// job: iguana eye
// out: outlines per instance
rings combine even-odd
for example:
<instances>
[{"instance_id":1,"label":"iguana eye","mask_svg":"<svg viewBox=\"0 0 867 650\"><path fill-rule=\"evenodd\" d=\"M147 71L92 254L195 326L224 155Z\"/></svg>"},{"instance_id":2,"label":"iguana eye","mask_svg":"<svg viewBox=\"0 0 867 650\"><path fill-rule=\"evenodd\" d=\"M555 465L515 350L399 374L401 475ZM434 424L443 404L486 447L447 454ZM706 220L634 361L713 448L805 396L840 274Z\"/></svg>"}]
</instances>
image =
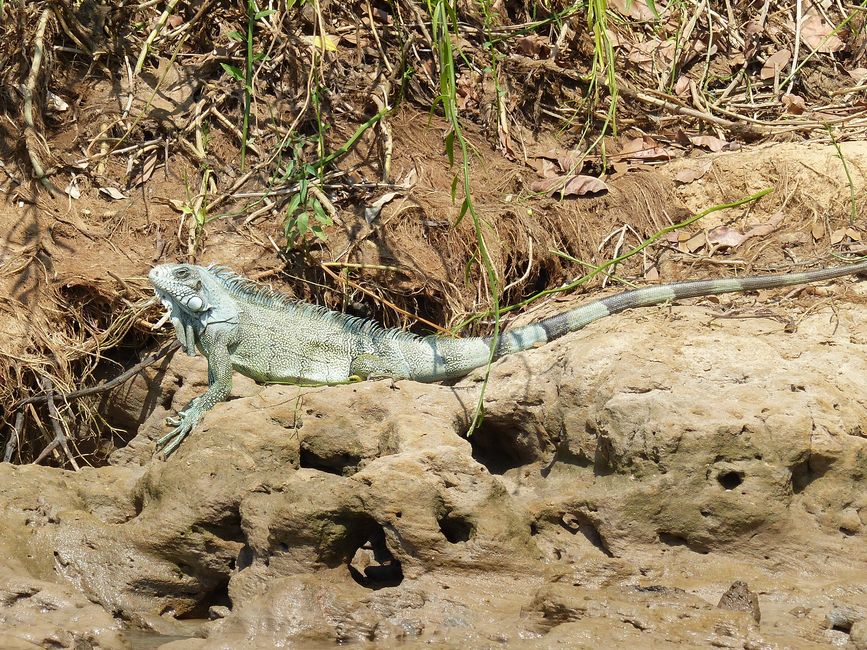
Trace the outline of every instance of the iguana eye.
<instances>
[{"instance_id":1,"label":"iguana eye","mask_svg":"<svg viewBox=\"0 0 867 650\"><path fill-rule=\"evenodd\" d=\"M186 279L190 276L190 272L187 268L181 267L174 272L175 276L180 279Z\"/></svg>"}]
</instances>

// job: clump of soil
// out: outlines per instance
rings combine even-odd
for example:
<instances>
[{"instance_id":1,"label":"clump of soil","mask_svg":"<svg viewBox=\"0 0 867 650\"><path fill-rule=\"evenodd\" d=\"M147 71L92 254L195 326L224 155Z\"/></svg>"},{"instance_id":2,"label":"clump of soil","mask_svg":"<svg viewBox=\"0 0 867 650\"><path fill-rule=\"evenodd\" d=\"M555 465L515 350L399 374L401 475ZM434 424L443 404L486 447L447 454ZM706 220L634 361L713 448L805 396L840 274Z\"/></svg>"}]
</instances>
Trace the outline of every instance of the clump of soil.
<instances>
[{"instance_id":1,"label":"clump of soil","mask_svg":"<svg viewBox=\"0 0 867 650\"><path fill-rule=\"evenodd\" d=\"M788 160L758 176L749 165L727 179L711 159L688 162L692 153L736 151L742 142L783 137L828 141L828 113L834 112L835 142L855 134L852 77L864 55L861 17L808 10L800 17L733 4L726 16L698 11L690 21L675 8L612 4L617 20L585 14L572 4L460 4L450 19L445 6L306 3L262 12L228 2L129 6L88 2L68 6L45 2L3 6L0 78L11 91L3 98L0 146L4 161L0 295L6 346L0 364L0 415L12 444L3 457L21 462L38 458L70 466L99 462L129 435L102 422L99 398L58 401L59 415L47 408L49 393L67 394L133 366L142 348L155 345L145 272L158 261L228 262L250 277L279 283L296 296L418 331L455 328L464 333L490 330L492 304L512 305L576 279L693 213L766 189L760 179L781 183L774 197L705 219L607 270L619 277L654 281L694 276L686 267L700 264L716 275L731 269L720 256L739 254L747 266L774 268L860 250L858 166L845 147L826 165L833 179L820 193L789 180L804 173ZM792 227L791 214L809 222L811 256L786 255L794 243L776 238ZM466 214L461 142L466 141L467 187L473 210ZM680 171L659 173L658 162L681 159ZM492 286L484 266L489 263L497 284ZM611 283L602 273L589 284ZM488 262L477 245L483 236Z\"/></svg>"}]
</instances>

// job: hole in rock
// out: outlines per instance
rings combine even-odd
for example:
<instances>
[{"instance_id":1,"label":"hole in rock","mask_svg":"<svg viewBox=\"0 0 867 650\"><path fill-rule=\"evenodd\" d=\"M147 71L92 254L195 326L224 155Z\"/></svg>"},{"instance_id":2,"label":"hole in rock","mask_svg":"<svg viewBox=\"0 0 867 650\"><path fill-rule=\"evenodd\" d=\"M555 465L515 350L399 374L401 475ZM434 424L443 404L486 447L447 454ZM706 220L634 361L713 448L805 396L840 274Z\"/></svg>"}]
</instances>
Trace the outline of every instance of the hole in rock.
<instances>
[{"instance_id":1,"label":"hole in rock","mask_svg":"<svg viewBox=\"0 0 867 650\"><path fill-rule=\"evenodd\" d=\"M812 453L808 458L790 467L792 490L794 494L798 494L804 491L810 484L823 476L830 468L832 464L832 459L822 457Z\"/></svg>"},{"instance_id":2,"label":"hole in rock","mask_svg":"<svg viewBox=\"0 0 867 650\"><path fill-rule=\"evenodd\" d=\"M251 566L255 558L255 554L253 550L250 546L245 544L240 550L235 565L236 563L237 570L240 571Z\"/></svg>"},{"instance_id":3,"label":"hole in rock","mask_svg":"<svg viewBox=\"0 0 867 650\"><path fill-rule=\"evenodd\" d=\"M438 517L438 524L441 531L445 537L450 543L454 544L468 541L473 535L475 531L475 526L467 519L463 517L448 514L442 517Z\"/></svg>"},{"instance_id":4,"label":"hole in rock","mask_svg":"<svg viewBox=\"0 0 867 650\"><path fill-rule=\"evenodd\" d=\"M195 619L210 618L209 612L212 607L223 607L231 609L231 600L229 596L228 589L229 579L226 577L218 580L213 587L202 592L202 600L197 604L195 608L176 618L181 619Z\"/></svg>"},{"instance_id":5,"label":"hole in rock","mask_svg":"<svg viewBox=\"0 0 867 650\"><path fill-rule=\"evenodd\" d=\"M381 526L377 524L367 540L356 549L349 562L348 567L351 577L359 584L367 588L376 590L385 587L391 587L399 585L403 579L401 564L393 555L387 547L384 530Z\"/></svg>"},{"instance_id":6,"label":"hole in rock","mask_svg":"<svg viewBox=\"0 0 867 650\"><path fill-rule=\"evenodd\" d=\"M338 453L326 456L312 450L302 442L300 453L300 467L305 468L312 469L341 476L349 476L357 472L360 458L348 453Z\"/></svg>"},{"instance_id":7,"label":"hole in rock","mask_svg":"<svg viewBox=\"0 0 867 650\"><path fill-rule=\"evenodd\" d=\"M504 421L487 417L468 439L472 447L472 455L475 460L486 467L491 474L501 475L509 470L529 464L542 459L538 446L538 439L535 435L522 430L520 423Z\"/></svg>"},{"instance_id":8,"label":"hole in rock","mask_svg":"<svg viewBox=\"0 0 867 650\"><path fill-rule=\"evenodd\" d=\"M704 544L690 540L678 535L662 531L661 530L658 534L659 541L670 547L684 546L697 553L704 554L708 554L709 550Z\"/></svg>"},{"instance_id":9,"label":"hole in rock","mask_svg":"<svg viewBox=\"0 0 867 650\"><path fill-rule=\"evenodd\" d=\"M832 630L850 634L854 621L843 621L834 623L831 627Z\"/></svg>"},{"instance_id":10,"label":"hole in rock","mask_svg":"<svg viewBox=\"0 0 867 650\"><path fill-rule=\"evenodd\" d=\"M727 490L732 490L742 484L744 479L744 473L732 470L721 473L717 478L720 485Z\"/></svg>"},{"instance_id":11,"label":"hole in rock","mask_svg":"<svg viewBox=\"0 0 867 650\"><path fill-rule=\"evenodd\" d=\"M563 515L559 522L562 527L572 534L580 533L596 548L602 552L608 557L614 557L614 554L610 551L604 538L597 527L587 516L582 513L574 513L570 512Z\"/></svg>"}]
</instances>

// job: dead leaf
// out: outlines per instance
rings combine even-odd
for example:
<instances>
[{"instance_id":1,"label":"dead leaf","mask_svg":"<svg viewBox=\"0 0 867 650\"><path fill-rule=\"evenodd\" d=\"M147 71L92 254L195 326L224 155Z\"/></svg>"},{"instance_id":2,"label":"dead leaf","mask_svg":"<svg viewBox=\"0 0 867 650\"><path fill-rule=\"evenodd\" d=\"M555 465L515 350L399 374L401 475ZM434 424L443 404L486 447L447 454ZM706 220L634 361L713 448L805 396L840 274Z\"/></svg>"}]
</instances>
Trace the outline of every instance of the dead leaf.
<instances>
[{"instance_id":1,"label":"dead leaf","mask_svg":"<svg viewBox=\"0 0 867 650\"><path fill-rule=\"evenodd\" d=\"M695 167L688 169L683 169L675 175L675 182L686 184L690 183L703 177L713 166L713 160L708 159L697 163Z\"/></svg>"},{"instance_id":2,"label":"dead leaf","mask_svg":"<svg viewBox=\"0 0 867 650\"><path fill-rule=\"evenodd\" d=\"M112 187L100 187L99 191L114 200L122 200L128 197L124 194L119 189Z\"/></svg>"},{"instance_id":3,"label":"dead leaf","mask_svg":"<svg viewBox=\"0 0 867 650\"><path fill-rule=\"evenodd\" d=\"M68 103L61 97L50 91L46 91L46 108L56 112L66 112L69 108Z\"/></svg>"},{"instance_id":4,"label":"dead leaf","mask_svg":"<svg viewBox=\"0 0 867 650\"><path fill-rule=\"evenodd\" d=\"M815 12L811 7L803 21L801 31L801 41L812 49L822 53L833 53L841 50L844 46L843 41L834 34L833 36L834 28L825 21L822 16Z\"/></svg>"},{"instance_id":5,"label":"dead leaf","mask_svg":"<svg viewBox=\"0 0 867 650\"><path fill-rule=\"evenodd\" d=\"M817 222L813 224L811 231L812 236L816 241L820 240L823 236L825 231L824 232L824 227L822 223Z\"/></svg>"},{"instance_id":6,"label":"dead leaf","mask_svg":"<svg viewBox=\"0 0 867 650\"><path fill-rule=\"evenodd\" d=\"M621 159L648 160L668 160L673 157L670 153L655 140L649 136L645 136L626 140L622 143L619 151L615 154L617 158Z\"/></svg>"},{"instance_id":7,"label":"dead leaf","mask_svg":"<svg viewBox=\"0 0 867 650\"><path fill-rule=\"evenodd\" d=\"M624 162L620 162L614 161L611 165L614 171L610 176L610 179L613 180L621 177L630 171L633 167L633 165Z\"/></svg>"},{"instance_id":8,"label":"dead leaf","mask_svg":"<svg viewBox=\"0 0 867 650\"><path fill-rule=\"evenodd\" d=\"M679 77L674 87L674 92L676 96L681 97L686 97L689 93L691 81L687 76L684 75Z\"/></svg>"},{"instance_id":9,"label":"dead leaf","mask_svg":"<svg viewBox=\"0 0 867 650\"><path fill-rule=\"evenodd\" d=\"M158 154L154 153L146 159L142 166L140 171L131 183L131 187L137 187L148 181L152 176L157 164Z\"/></svg>"},{"instance_id":10,"label":"dead leaf","mask_svg":"<svg viewBox=\"0 0 867 650\"><path fill-rule=\"evenodd\" d=\"M657 18L644 0L609 0L608 7L623 16L641 21L656 21ZM658 5L659 11L664 11L664 7Z\"/></svg>"},{"instance_id":11,"label":"dead leaf","mask_svg":"<svg viewBox=\"0 0 867 650\"><path fill-rule=\"evenodd\" d=\"M860 83L867 79L867 68L859 67L853 69L847 70L848 74L857 82Z\"/></svg>"},{"instance_id":12,"label":"dead leaf","mask_svg":"<svg viewBox=\"0 0 867 650\"><path fill-rule=\"evenodd\" d=\"M711 230L707 234L707 243L716 247L731 248L735 248L739 246L748 239L748 236L743 234L732 228L725 226L720 226Z\"/></svg>"},{"instance_id":13,"label":"dead leaf","mask_svg":"<svg viewBox=\"0 0 867 650\"><path fill-rule=\"evenodd\" d=\"M787 112L791 114L798 115L803 114L806 109L805 101L801 96L792 94L786 94L782 96L781 101L785 107Z\"/></svg>"},{"instance_id":14,"label":"dead leaf","mask_svg":"<svg viewBox=\"0 0 867 650\"><path fill-rule=\"evenodd\" d=\"M596 177L584 175L577 175L570 180L562 190L563 197L576 196L580 196L608 191L607 185L600 179Z\"/></svg>"},{"instance_id":15,"label":"dead leaf","mask_svg":"<svg viewBox=\"0 0 867 650\"><path fill-rule=\"evenodd\" d=\"M837 229L831 233L830 240L832 244L837 244L841 242L845 238L846 234L846 229Z\"/></svg>"},{"instance_id":16,"label":"dead leaf","mask_svg":"<svg viewBox=\"0 0 867 650\"><path fill-rule=\"evenodd\" d=\"M700 232L691 237L685 242L681 246L685 247L686 251L684 252L694 253L704 247L707 242L706 235L704 232Z\"/></svg>"},{"instance_id":17,"label":"dead leaf","mask_svg":"<svg viewBox=\"0 0 867 650\"><path fill-rule=\"evenodd\" d=\"M80 188L79 190L77 176L73 175L69 183L65 189L65 192L73 199L79 199L81 195Z\"/></svg>"},{"instance_id":18,"label":"dead leaf","mask_svg":"<svg viewBox=\"0 0 867 650\"><path fill-rule=\"evenodd\" d=\"M399 196L405 195L405 191L401 190L402 191L394 191L385 193L378 199L365 208L365 218L369 226L381 213L383 207Z\"/></svg>"},{"instance_id":19,"label":"dead leaf","mask_svg":"<svg viewBox=\"0 0 867 650\"><path fill-rule=\"evenodd\" d=\"M855 241L860 242L862 238L861 233L853 228L847 228L845 232L851 239Z\"/></svg>"},{"instance_id":20,"label":"dead leaf","mask_svg":"<svg viewBox=\"0 0 867 650\"><path fill-rule=\"evenodd\" d=\"M555 162L548 159L541 159L541 168L539 172L543 178L559 178L561 175L561 170Z\"/></svg>"},{"instance_id":21,"label":"dead leaf","mask_svg":"<svg viewBox=\"0 0 867 650\"><path fill-rule=\"evenodd\" d=\"M777 74L781 75L787 64L790 62L792 54L788 49L783 49L776 52L767 58L760 72L760 78L763 80L773 79Z\"/></svg>"},{"instance_id":22,"label":"dead leaf","mask_svg":"<svg viewBox=\"0 0 867 650\"><path fill-rule=\"evenodd\" d=\"M705 135L703 136L690 136L689 138L690 142L696 146L704 147L713 152L719 152L729 144L725 141L713 136Z\"/></svg>"},{"instance_id":23,"label":"dead leaf","mask_svg":"<svg viewBox=\"0 0 867 650\"><path fill-rule=\"evenodd\" d=\"M562 152L558 154L556 159L559 166L562 171L568 173L575 173L581 170L585 159L585 155L578 151L571 150L566 152Z\"/></svg>"},{"instance_id":24,"label":"dead leaf","mask_svg":"<svg viewBox=\"0 0 867 650\"><path fill-rule=\"evenodd\" d=\"M767 235L775 231L783 220L785 215L781 212L776 212L768 222L756 225L750 228L744 233L726 226L722 226L715 228L708 232L707 237L708 243L717 247L735 248L739 246L748 239Z\"/></svg>"},{"instance_id":25,"label":"dead leaf","mask_svg":"<svg viewBox=\"0 0 867 650\"><path fill-rule=\"evenodd\" d=\"M558 193L564 197L575 196L582 196L595 193L608 191L607 185L598 178L592 176L582 175L575 175L571 176L563 176L555 178L550 178L533 182L530 187L531 191L551 194Z\"/></svg>"},{"instance_id":26,"label":"dead leaf","mask_svg":"<svg viewBox=\"0 0 867 650\"><path fill-rule=\"evenodd\" d=\"M537 34L522 36L515 39L515 43L519 51L527 57L538 59L547 57L550 51L550 42L547 37Z\"/></svg>"},{"instance_id":27,"label":"dead leaf","mask_svg":"<svg viewBox=\"0 0 867 650\"><path fill-rule=\"evenodd\" d=\"M667 241L674 243L679 243L684 242L690 239L690 235L687 231L683 230L678 230L666 234L663 238L666 242Z\"/></svg>"},{"instance_id":28,"label":"dead leaf","mask_svg":"<svg viewBox=\"0 0 867 650\"><path fill-rule=\"evenodd\" d=\"M327 34L323 37L317 34L318 35L305 35L300 38L315 50L320 51L324 50L331 52L337 51L337 44L340 37L339 36L333 37Z\"/></svg>"}]
</instances>

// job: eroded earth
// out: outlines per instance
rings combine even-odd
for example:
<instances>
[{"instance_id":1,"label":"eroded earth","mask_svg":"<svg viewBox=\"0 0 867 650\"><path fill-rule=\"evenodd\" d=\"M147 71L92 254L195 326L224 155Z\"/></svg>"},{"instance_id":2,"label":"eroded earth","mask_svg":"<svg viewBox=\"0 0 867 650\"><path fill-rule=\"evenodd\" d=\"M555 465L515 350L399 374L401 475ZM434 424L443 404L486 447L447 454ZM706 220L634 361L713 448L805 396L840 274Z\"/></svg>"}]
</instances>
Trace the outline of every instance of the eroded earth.
<instances>
[{"instance_id":1,"label":"eroded earth","mask_svg":"<svg viewBox=\"0 0 867 650\"><path fill-rule=\"evenodd\" d=\"M726 298L706 304L644 309L597 323L549 345L495 363L484 398L486 418L468 440L464 434L480 393L482 371L449 386L384 381L332 387L259 386L237 375L232 400L216 407L168 461L153 459L154 439L164 431L163 419L205 388L206 364L179 354L131 382L107 415L115 424L139 425L139 437L112 456L112 465L73 472L38 466L0 465L2 647L184 648L313 647L349 642L406 647L433 643L448 647L708 646L737 648L867 646L867 492L867 326L863 318L867 284L839 283L807 291L814 307L794 324L772 302L758 318L725 318Z\"/></svg>"}]
</instances>

